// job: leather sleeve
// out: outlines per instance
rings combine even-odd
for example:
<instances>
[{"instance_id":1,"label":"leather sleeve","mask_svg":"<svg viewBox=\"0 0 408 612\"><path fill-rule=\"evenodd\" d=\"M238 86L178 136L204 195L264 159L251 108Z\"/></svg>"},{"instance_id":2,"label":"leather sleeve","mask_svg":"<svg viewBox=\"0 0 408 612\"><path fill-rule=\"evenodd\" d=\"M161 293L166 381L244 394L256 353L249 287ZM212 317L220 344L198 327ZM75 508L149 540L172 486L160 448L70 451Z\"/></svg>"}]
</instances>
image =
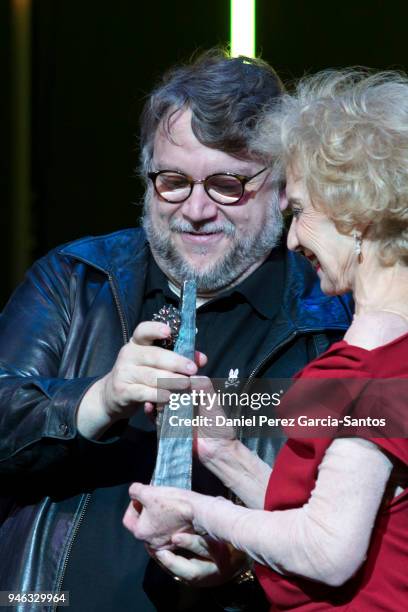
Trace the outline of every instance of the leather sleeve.
<instances>
[{"instance_id":1,"label":"leather sleeve","mask_svg":"<svg viewBox=\"0 0 408 612\"><path fill-rule=\"evenodd\" d=\"M49 256L38 261L27 274L24 282L17 288L0 317L0 474L9 474L27 471L37 472L62 459L70 452L70 442L76 438L75 413L82 397L95 378L64 379L60 377L59 368L69 332L71 317L71 298L75 281L72 263L53 252Z\"/></svg>"}]
</instances>

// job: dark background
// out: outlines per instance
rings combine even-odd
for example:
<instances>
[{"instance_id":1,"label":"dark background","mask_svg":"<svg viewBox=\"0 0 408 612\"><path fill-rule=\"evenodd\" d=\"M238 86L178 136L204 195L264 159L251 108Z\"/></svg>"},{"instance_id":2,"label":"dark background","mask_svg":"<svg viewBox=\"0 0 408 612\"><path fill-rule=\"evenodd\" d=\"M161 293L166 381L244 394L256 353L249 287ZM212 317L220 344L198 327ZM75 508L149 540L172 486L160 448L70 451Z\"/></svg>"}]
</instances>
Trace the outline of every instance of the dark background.
<instances>
[{"instance_id":1,"label":"dark background","mask_svg":"<svg viewBox=\"0 0 408 612\"><path fill-rule=\"evenodd\" d=\"M32 80L30 98L31 119L30 216L29 230L24 247L27 264L57 244L85 235L105 233L137 224L140 209L135 205L141 198L141 186L133 171L137 163L137 142L138 118L144 98L160 74L173 63L189 58L195 50L227 43L229 38L229 0L183 0L146 2L131 0L31 0L31 40L30 67ZM359 0L342 2L287 0L257 0L257 52L274 66L285 80L326 67L365 65L377 68L408 69L407 29L408 25L408 1ZM12 162L14 102L10 92L13 76L13 59L11 35L12 0L0 0L0 129L1 133L0 162L1 233L0 248L2 271L0 302L1 306L22 275L12 265L21 249L13 235L16 224L13 208Z\"/></svg>"}]
</instances>

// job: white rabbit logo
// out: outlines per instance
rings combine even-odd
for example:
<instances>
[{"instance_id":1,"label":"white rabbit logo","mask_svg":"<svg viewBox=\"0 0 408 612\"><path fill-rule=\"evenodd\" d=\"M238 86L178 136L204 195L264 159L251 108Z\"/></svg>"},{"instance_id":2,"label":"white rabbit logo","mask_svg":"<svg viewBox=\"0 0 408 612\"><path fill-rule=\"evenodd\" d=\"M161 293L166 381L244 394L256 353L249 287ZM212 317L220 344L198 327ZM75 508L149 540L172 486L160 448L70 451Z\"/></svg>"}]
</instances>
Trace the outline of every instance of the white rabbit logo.
<instances>
[{"instance_id":1,"label":"white rabbit logo","mask_svg":"<svg viewBox=\"0 0 408 612\"><path fill-rule=\"evenodd\" d=\"M238 368L234 369L231 368L229 372L228 378L225 382L225 387L227 388L231 386L238 386L239 384L238 373L239 375L239 370Z\"/></svg>"}]
</instances>

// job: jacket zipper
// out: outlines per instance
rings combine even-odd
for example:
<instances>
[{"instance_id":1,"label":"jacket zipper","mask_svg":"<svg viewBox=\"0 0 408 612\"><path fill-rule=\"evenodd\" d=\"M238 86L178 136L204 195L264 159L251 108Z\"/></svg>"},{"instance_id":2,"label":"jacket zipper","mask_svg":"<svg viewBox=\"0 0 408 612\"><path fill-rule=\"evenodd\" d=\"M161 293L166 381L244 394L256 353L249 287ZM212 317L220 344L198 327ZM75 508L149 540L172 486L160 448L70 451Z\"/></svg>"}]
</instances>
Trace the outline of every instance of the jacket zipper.
<instances>
[{"instance_id":1,"label":"jacket zipper","mask_svg":"<svg viewBox=\"0 0 408 612\"><path fill-rule=\"evenodd\" d=\"M129 333L124 315L117 290L112 274L108 271L108 277L109 281L112 291L119 316L122 330L123 339L125 344L129 341Z\"/></svg>"},{"instance_id":2,"label":"jacket zipper","mask_svg":"<svg viewBox=\"0 0 408 612\"><path fill-rule=\"evenodd\" d=\"M92 493L87 493L83 499L81 510L75 525L69 542L60 577L57 582L56 593L60 593L65 575L71 551L76 537L83 520L92 495ZM118 313L120 321L123 339L125 344L129 341L129 334L116 286L112 274L108 271L108 278ZM56 604L52 607L53 612L56 612L58 604Z\"/></svg>"},{"instance_id":3,"label":"jacket zipper","mask_svg":"<svg viewBox=\"0 0 408 612\"><path fill-rule=\"evenodd\" d=\"M290 341L296 337L297 333L298 332L294 331L287 336L266 355L257 366L253 369L248 378L246 383L243 388L243 392L248 389L252 381L257 373L270 358L283 346Z\"/></svg>"},{"instance_id":4,"label":"jacket zipper","mask_svg":"<svg viewBox=\"0 0 408 612\"><path fill-rule=\"evenodd\" d=\"M79 515L73 530L70 541L69 541L60 577L57 584L56 588L55 593L60 594L69 558L76 536L78 532L87 508L89 504L91 497L92 493L87 493L83 499L82 503L82 507ZM52 610L55 611L57 610L58 604L54 604Z\"/></svg>"}]
</instances>

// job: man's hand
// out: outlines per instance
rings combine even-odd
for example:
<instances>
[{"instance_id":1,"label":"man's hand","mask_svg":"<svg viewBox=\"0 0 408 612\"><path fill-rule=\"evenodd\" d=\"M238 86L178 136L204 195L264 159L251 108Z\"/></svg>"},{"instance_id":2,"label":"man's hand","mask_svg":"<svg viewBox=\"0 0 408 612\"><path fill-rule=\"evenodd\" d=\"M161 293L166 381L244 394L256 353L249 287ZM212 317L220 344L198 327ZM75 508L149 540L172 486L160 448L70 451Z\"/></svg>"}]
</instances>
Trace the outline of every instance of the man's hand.
<instances>
[{"instance_id":1,"label":"man's hand","mask_svg":"<svg viewBox=\"0 0 408 612\"><path fill-rule=\"evenodd\" d=\"M79 406L77 414L77 426L81 434L88 438L97 438L112 424L121 419L131 418L142 403L154 404L167 402L172 391L190 389L190 377L197 372L197 368L205 365L207 358L201 353L196 352L194 362L169 350L153 345L154 341L170 337L171 332L168 326L158 322L146 321L137 326L130 341L122 347L111 371L91 387L84 396Z\"/></svg>"},{"instance_id":2,"label":"man's hand","mask_svg":"<svg viewBox=\"0 0 408 612\"><path fill-rule=\"evenodd\" d=\"M165 550L151 551L152 556L165 568L177 577L193 586L202 587L218 586L232 579L244 566L247 561L246 555L235 549L229 544L217 541L209 537L191 533L178 533L172 537L172 541L177 547L176 551Z\"/></svg>"},{"instance_id":3,"label":"man's hand","mask_svg":"<svg viewBox=\"0 0 408 612\"><path fill-rule=\"evenodd\" d=\"M193 511L190 497L200 495L190 491L169 487L157 487L134 483L129 490L131 501L123 519L124 526L131 531L136 538L144 541L153 550L168 549L175 549L176 545L172 541L172 536L180 532L192 532Z\"/></svg>"}]
</instances>

